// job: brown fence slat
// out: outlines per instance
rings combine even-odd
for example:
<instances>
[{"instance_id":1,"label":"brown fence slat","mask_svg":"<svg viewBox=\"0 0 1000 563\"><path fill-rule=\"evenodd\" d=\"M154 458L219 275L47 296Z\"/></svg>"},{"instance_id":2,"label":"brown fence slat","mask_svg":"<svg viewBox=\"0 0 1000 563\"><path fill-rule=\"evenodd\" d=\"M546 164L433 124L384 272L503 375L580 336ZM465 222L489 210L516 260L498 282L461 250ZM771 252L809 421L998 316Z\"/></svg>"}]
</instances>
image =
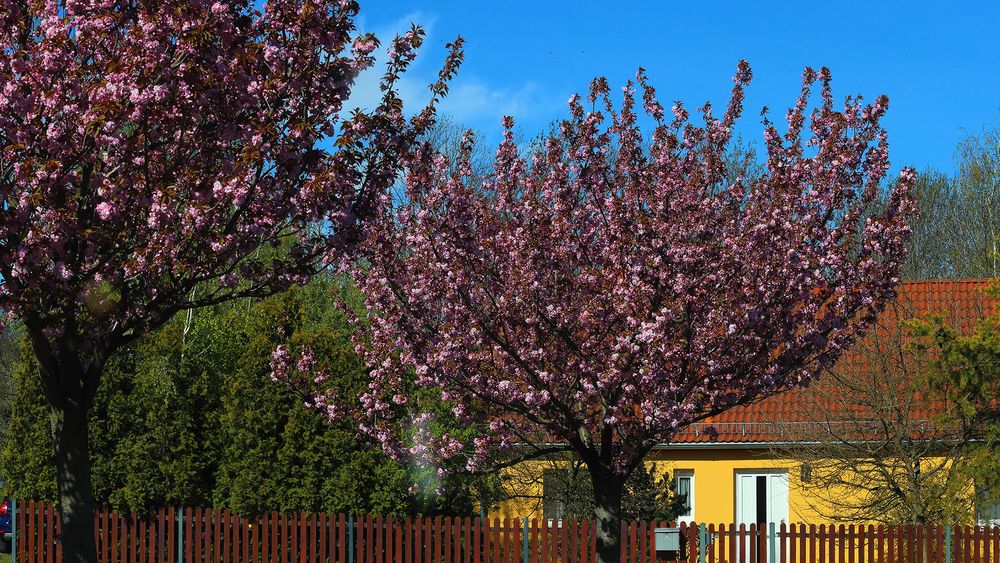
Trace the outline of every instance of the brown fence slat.
<instances>
[{"instance_id":1,"label":"brown fence slat","mask_svg":"<svg viewBox=\"0 0 1000 563\"><path fill-rule=\"evenodd\" d=\"M393 516L389 514L383 521L383 527L382 531L384 536L383 543L383 552L380 559L380 563L393 563L394 553L394 542L395 520Z\"/></svg>"},{"instance_id":2,"label":"brown fence slat","mask_svg":"<svg viewBox=\"0 0 1000 563\"><path fill-rule=\"evenodd\" d=\"M637 555L639 563L649 563L647 557L647 550L649 530L646 522L639 522L636 533L636 537L638 545L638 551Z\"/></svg>"},{"instance_id":3,"label":"brown fence slat","mask_svg":"<svg viewBox=\"0 0 1000 563\"><path fill-rule=\"evenodd\" d=\"M765 563L769 562L768 555L769 544L768 539L768 526L765 522L758 525L757 534L758 549L756 550L758 555L758 563Z\"/></svg>"},{"instance_id":4,"label":"brown fence slat","mask_svg":"<svg viewBox=\"0 0 1000 563\"><path fill-rule=\"evenodd\" d=\"M232 536L232 514L230 509L224 509L222 512L220 530L222 546L222 556L221 561L224 563L233 563Z\"/></svg>"},{"instance_id":5,"label":"brown fence slat","mask_svg":"<svg viewBox=\"0 0 1000 563\"><path fill-rule=\"evenodd\" d=\"M629 544L628 557L627 561L630 563L637 563L638 561L637 555L638 549L638 523L629 523L628 527L629 531Z\"/></svg>"},{"instance_id":6,"label":"brown fence slat","mask_svg":"<svg viewBox=\"0 0 1000 563\"><path fill-rule=\"evenodd\" d=\"M364 526L365 530L364 535L365 540L364 543L364 548L365 558L361 561L370 562L374 560L374 518L370 515L366 515L364 519Z\"/></svg>"},{"instance_id":7,"label":"brown fence slat","mask_svg":"<svg viewBox=\"0 0 1000 563\"><path fill-rule=\"evenodd\" d=\"M493 527L495 531L493 539L493 561L499 563L506 563L503 558L503 551L502 530L502 523L499 518L493 518Z\"/></svg>"},{"instance_id":8,"label":"brown fence slat","mask_svg":"<svg viewBox=\"0 0 1000 563\"><path fill-rule=\"evenodd\" d=\"M346 563L353 546L356 563L522 563L522 546L527 546L527 563L594 563L596 559L596 525L594 521L568 519L561 521L446 517L422 518L367 515L354 519L354 545L349 543L347 515L319 513L240 515L229 509L184 508L182 512L173 507L157 508L144 515L119 513L105 506L94 509L94 538L100 563L177 563L177 550L183 550L184 563ZM771 539L768 524L708 524L703 538L696 523L680 523L679 528L686 548L675 563L768 563L774 558L775 563L1000 563L1000 527L957 525L952 529L951 561L944 561L946 540L943 525L778 524ZM26 500L18 503L18 563L58 563L62 557L61 522L54 503ZM664 563L671 561L655 551L655 529L668 523L641 521L621 523L621 563ZM183 544L178 544L178 518L183 515ZM699 562L699 547L704 549L705 559ZM769 554L773 542L777 552Z\"/></svg>"},{"instance_id":9,"label":"brown fence slat","mask_svg":"<svg viewBox=\"0 0 1000 563\"><path fill-rule=\"evenodd\" d=\"M426 563L431 563L433 550L432 539L434 537L433 526L433 521L429 518L425 518L422 523L423 531L422 543L423 545L423 561Z\"/></svg>"},{"instance_id":10,"label":"brown fence slat","mask_svg":"<svg viewBox=\"0 0 1000 563\"><path fill-rule=\"evenodd\" d=\"M219 535L214 533L215 529L216 511L212 509L205 509L200 511L198 523L201 529L199 535L201 539L200 547L202 552L200 561L203 563L208 563L212 562L218 550L215 547Z\"/></svg>"},{"instance_id":11,"label":"brown fence slat","mask_svg":"<svg viewBox=\"0 0 1000 563\"><path fill-rule=\"evenodd\" d=\"M793 523L789 525L787 548L782 550L783 552L787 550L787 559L788 563L797 563L797 547L798 535L797 533L798 525Z\"/></svg>"},{"instance_id":12,"label":"brown fence slat","mask_svg":"<svg viewBox=\"0 0 1000 563\"><path fill-rule=\"evenodd\" d=\"M423 554L424 554L423 542L424 534L424 527L423 518L418 517L414 519L413 528L413 559L414 563L422 563L424 560Z\"/></svg>"},{"instance_id":13,"label":"brown fence slat","mask_svg":"<svg viewBox=\"0 0 1000 563\"><path fill-rule=\"evenodd\" d=\"M857 534L861 532L859 529L856 533L855 524L850 524L847 529L848 557L847 563L855 563L856 559L857 541L856 542Z\"/></svg>"},{"instance_id":14,"label":"brown fence slat","mask_svg":"<svg viewBox=\"0 0 1000 563\"><path fill-rule=\"evenodd\" d=\"M269 550L269 541L268 520L269 516L267 512L263 512L258 514L256 518L255 533L256 531L255 552L257 559L255 563L271 563L268 558ZM336 560L331 557L331 562Z\"/></svg>"},{"instance_id":15,"label":"brown fence slat","mask_svg":"<svg viewBox=\"0 0 1000 563\"><path fill-rule=\"evenodd\" d=\"M803 523L799 525L799 548L798 553L799 561L804 562L813 561L809 558L815 556L812 546L812 540L810 539L812 530L810 525Z\"/></svg>"}]
</instances>

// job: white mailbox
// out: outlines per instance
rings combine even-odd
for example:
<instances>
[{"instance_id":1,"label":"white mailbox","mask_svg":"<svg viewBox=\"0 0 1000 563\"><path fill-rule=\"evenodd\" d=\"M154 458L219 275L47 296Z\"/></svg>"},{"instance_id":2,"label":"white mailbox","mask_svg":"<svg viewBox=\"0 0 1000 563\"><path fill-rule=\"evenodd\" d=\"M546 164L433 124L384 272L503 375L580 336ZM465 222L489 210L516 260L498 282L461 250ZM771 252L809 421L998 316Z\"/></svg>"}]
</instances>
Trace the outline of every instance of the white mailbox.
<instances>
[{"instance_id":1,"label":"white mailbox","mask_svg":"<svg viewBox=\"0 0 1000 563\"><path fill-rule=\"evenodd\" d=\"M669 551L680 552L681 548L681 536L679 528L655 528L655 547L656 551Z\"/></svg>"}]
</instances>

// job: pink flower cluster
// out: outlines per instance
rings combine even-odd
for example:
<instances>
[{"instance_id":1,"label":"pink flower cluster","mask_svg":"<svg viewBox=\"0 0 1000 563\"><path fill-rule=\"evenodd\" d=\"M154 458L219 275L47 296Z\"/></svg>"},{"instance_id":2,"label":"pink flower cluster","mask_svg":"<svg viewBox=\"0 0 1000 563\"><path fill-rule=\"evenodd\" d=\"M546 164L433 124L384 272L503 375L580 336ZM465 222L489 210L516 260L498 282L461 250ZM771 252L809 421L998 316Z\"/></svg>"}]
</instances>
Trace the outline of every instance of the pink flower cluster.
<instances>
[{"instance_id":1,"label":"pink flower cluster","mask_svg":"<svg viewBox=\"0 0 1000 563\"><path fill-rule=\"evenodd\" d=\"M405 120L393 85L412 60L423 33L418 27L395 40L386 76L386 97L375 110L347 115L341 110L356 76L373 65L377 38L354 34L358 3L348 0L220 0L212 2L164 0L136 3L123 0L0 0L0 243L0 308L22 320L52 371L67 362L100 365L107 352L165 321L177 311L247 295L265 295L304 281L319 269L338 264L358 239L361 224L391 184L434 113L436 99L419 113L422 120ZM461 41L456 41L436 88L442 89L461 60ZM191 293L193 288L221 280L212 291Z\"/></svg>"},{"instance_id":2,"label":"pink flower cluster","mask_svg":"<svg viewBox=\"0 0 1000 563\"><path fill-rule=\"evenodd\" d=\"M511 117L502 119L507 132L497 152L493 175L481 186L470 176L467 156L453 164L427 146L409 164L403 203L380 214L362 248L366 266L353 270L372 317L358 344L372 370L371 385L361 401L363 426L392 452L437 445L437 457L463 460L467 470L490 465L501 455L545 453L557 445L576 451L589 465L626 474L654 444L669 442L678 429L719 412L808 382L833 363L894 295L915 208L910 193L914 173L905 169L889 189L883 185L889 165L886 135L878 123L888 105L883 97L870 106L853 97L836 109L827 71L808 71L783 133L765 117L766 170L761 178L737 177L726 157L751 71L742 61L724 116L715 118L708 103L700 109L704 122L696 125L679 103L667 115L641 73L626 87L623 105L614 108L605 79L594 80L588 99L597 109L588 111L578 95L570 100L570 117L547 139L530 151L514 144ZM435 442L399 415L397 394L410 386L436 389L464 424L482 424L482 437L458 449L447 437ZM648 139L639 128L635 95L641 89L641 108L656 123ZM809 95L818 82L822 101L807 115ZM414 413L424 407L411 395L407 408Z\"/></svg>"}]
</instances>

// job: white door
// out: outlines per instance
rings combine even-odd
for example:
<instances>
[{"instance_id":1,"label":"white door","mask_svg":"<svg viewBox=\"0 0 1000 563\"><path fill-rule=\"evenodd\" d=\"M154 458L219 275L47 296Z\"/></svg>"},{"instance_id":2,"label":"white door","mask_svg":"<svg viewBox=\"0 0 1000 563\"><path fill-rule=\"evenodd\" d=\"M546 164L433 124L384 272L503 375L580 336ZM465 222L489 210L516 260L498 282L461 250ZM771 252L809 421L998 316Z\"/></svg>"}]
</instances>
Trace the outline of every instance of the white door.
<instances>
[{"instance_id":1,"label":"white door","mask_svg":"<svg viewBox=\"0 0 1000 563\"><path fill-rule=\"evenodd\" d=\"M737 471L735 492L736 524L746 524L748 530L750 524L764 525L766 531L772 522L775 526L776 532L781 523L787 523L789 512L788 481L787 472L769 471ZM742 554L741 560L745 562L750 560L749 553L751 543L748 538L746 542L746 553ZM775 545L777 551L774 560L779 562L781 546L776 540Z\"/></svg>"}]
</instances>

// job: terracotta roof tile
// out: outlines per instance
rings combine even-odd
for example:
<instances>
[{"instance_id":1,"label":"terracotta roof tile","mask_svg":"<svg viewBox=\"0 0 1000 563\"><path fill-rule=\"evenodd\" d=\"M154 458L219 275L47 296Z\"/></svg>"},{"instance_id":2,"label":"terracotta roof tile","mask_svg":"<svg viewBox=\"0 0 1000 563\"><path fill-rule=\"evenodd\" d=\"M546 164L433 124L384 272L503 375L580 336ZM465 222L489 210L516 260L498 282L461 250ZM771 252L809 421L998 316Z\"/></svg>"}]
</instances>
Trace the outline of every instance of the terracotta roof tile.
<instances>
[{"instance_id":1,"label":"terracotta roof tile","mask_svg":"<svg viewBox=\"0 0 1000 563\"><path fill-rule=\"evenodd\" d=\"M716 442L754 443L795 440L803 425L816 423L802 414L819 409L831 409L836 401L831 400L825 405L820 393L809 393L809 388L788 391L766 398L749 405L735 408L687 428L675 437L673 444L686 444ZM883 336L898 332L900 320L931 315L942 315L953 326L964 332L971 331L979 320L990 314L999 301L983 291L991 284L989 279L934 279L904 282L900 287L898 299L881 315L878 323L872 332ZM839 360L834 370L855 370L880 369L871 365L871 353L859 354L858 349L872 350L865 342L874 338L870 335ZM931 424L935 410L933 406L913 411L910 416L919 417L918 424Z\"/></svg>"}]
</instances>

